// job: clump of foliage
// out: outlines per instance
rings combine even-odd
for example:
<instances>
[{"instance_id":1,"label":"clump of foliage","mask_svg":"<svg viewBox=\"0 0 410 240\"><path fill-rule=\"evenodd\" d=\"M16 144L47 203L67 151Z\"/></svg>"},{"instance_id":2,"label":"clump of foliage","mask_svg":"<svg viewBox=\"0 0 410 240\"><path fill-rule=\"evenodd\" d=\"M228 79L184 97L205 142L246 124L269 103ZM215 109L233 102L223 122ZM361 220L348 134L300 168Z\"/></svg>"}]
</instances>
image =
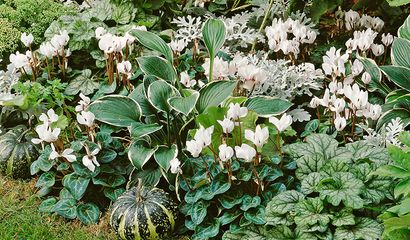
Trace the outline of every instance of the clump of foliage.
<instances>
[{"instance_id":1,"label":"clump of foliage","mask_svg":"<svg viewBox=\"0 0 410 240\"><path fill-rule=\"evenodd\" d=\"M397 183L394 188L394 195L397 200L397 205L391 207L378 217L382 219L385 229L383 235L384 238L389 240L404 239L410 235L410 161L410 132L402 132L399 136L399 141L405 145L401 148L393 145L388 145L388 151L390 156L393 161L393 165L388 165L380 167L376 172L376 174L393 178L397 180Z\"/></svg>"},{"instance_id":2,"label":"clump of foliage","mask_svg":"<svg viewBox=\"0 0 410 240\"><path fill-rule=\"evenodd\" d=\"M63 15L69 14L73 12L73 9L62 5L63 4L50 0L17 0L13 1L7 1L0 5L0 16L1 20L0 29L0 57L5 56L14 51L20 46L18 45L21 33L26 32L33 33L35 44L40 44L44 39L44 33L51 23L58 18Z\"/></svg>"}]
</instances>

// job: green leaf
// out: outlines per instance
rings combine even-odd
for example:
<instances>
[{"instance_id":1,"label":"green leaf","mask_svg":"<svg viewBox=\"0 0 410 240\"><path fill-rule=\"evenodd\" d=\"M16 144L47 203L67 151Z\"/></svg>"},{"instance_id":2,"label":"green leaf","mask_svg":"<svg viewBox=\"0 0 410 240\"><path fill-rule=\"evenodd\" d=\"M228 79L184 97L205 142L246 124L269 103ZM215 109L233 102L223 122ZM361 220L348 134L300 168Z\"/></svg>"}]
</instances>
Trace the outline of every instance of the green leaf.
<instances>
[{"instance_id":1,"label":"green leaf","mask_svg":"<svg viewBox=\"0 0 410 240\"><path fill-rule=\"evenodd\" d=\"M398 30L398 37L403 38L409 40L410 40L410 16L408 16L403 24ZM409 0L405 0L403 1L407 1Z\"/></svg>"},{"instance_id":2,"label":"green leaf","mask_svg":"<svg viewBox=\"0 0 410 240\"><path fill-rule=\"evenodd\" d=\"M111 19L118 23L119 24L126 24L131 22L133 18L133 15L135 15L132 8L133 8L133 5L131 4L123 3L119 5L116 5L112 4L113 9Z\"/></svg>"},{"instance_id":3,"label":"green leaf","mask_svg":"<svg viewBox=\"0 0 410 240\"><path fill-rule=\"evenodd\" d=\"M383 73L387 75L388 79L393 82L398 86L408 91L410 91L410 83L408 80L410 77L410 68L405 67L401 66L395 66L389 65L391 66L380 66L380 68L383 72Z\"/></svg>"},{"instance_id":4,"label":"green leaf","mask_svg":"<svg viewBox=\"0 0 410 240\"><path fill-rule=\"evenodd\" d=\"M107 176L97 176L92 179L93 184L96 185L100 185L105 187L109 187L113 188L118 187L124 184L126 181L125 177L121 175L111 175Z\"/></svg>"},{"instance_id":5,"label":"green leaf","mask_svg":"<svg viewBox=\"0 0 410 240\"><path fill-rule=\"evenodd\" d=\"M266 222L264 218L265 214L265 208L261 206L260 206L253 209L249 210L244 213L244 217L248 220L254 224L258 225L262 225L266 223Z\"/></svg>"},{"instance_id":6,"label":"green leaf","mask_svg":"<svg viewBox=\"0 0 410 240\"><path fill-rule=\"evenodd\" d=\"M209 83L200 90L200 95L196 105L196 107L199 113L202 113L206 111L209 107L213 106L217 106L220 104L232 94L232 92L236 86L237 82L238 81L214 81L210 83Z\"/></svg>"},{"instance_id":7,"label":"green leaf","mask_svg":"<svg viewBox=\"0 0 410 240\"><path fill-rule=\"evenodd\" d=\"M133 141L129 147L128 153L128 157L132 164L136 169L142 169L144 165L145 165L155 152L158 148L156 145L153 149L145 147L142 143L138 141Z\"/></svg>"},{"instance_id":8,"label":"green leaf","mask_svg":"<svg viewBox=\"0 0 410 240\"><path fill-rule=\"evenodd\" d=\"M39 178L35 185L35 187L50 187L54 186L55 182L55 172L44 172Z\"/></svg>"},{"instance_id":9,"label":"green leaf","mask_svg":"<svg viewBox=\"0 0 410 240\"><path fill-rule=\"evenodd\" d=\"M311 4L310 13L310 17L314 23L318 22L322 15L326 14L329 11L333 10L338 6L342 4L344 2L341 0L313 0Z\"/></svg>"},{"instance_id":10,"label":"green leaf","mask_svg":"<svg viewBox=\"0 0 410 240\"><path fill-rule=\"evenodd\" d=\"M155 109L150 103L147 98L146 95L144 87L146 81L146 77L144 80L144 84L139 84L139 85L135 87L134 91L129 95L130 98L137 102L140 106L142 111L142 115L146 116L155 115L156 110Z\"/></svg>"},{"instance_id":11,"label":"green leaf","mask_svg":"<svg viewBox=\"0 0 410 240\"><path fill-rule=\"evenodd\" d=\"M148 99L151 104L157 109L164 112L169 113L171 109L168 103L168 99L172 97L177 96L178 92L174 87L163 80L159 80L150 84L147 91Z\"/></svg>"},{"instance_id":12,"label":"green leaf","mask_svg":"<svg viewBox=\"0 0 410 240\"><path fill-rule=\"evenodd\" d=\"M298 202L304 199L304 195L301 193L294 190L289 190L291 191L286 191L279 194L272 199L268 204L266 208L266 216L268 219L270 215L279 214L285 214L290 211L294 209L294 208Z\"/></svg>"},{"instance_id":13,"label":"green leaf","mask_svg":"<svg viewBox=\"0 0 410 240\"><path fill-rule=\"evenodd\" d=\"M221 196L218 200L225 209L230 209L237 205L242 203L242 193L237 191L235 192L228 194L230 195L226 194Z\"/></svg>"},{"instance_id":14,"label":"green leaf","mask_svg":"<svg viewBox=\"0 0 410 240\"><path fill-rule=\"evenodd\" d=\"M175 70L171 64L166 60L160 57L154 56L146 56L142 57L136 58L139 66L144 73L144 74L148 75L152 75L160 79L167 81L171 83L174 83L177 77L175 71Z\"/></svg>"},{"instance_id":15,"label":"green leaf","mask_svg":"<svg viewBox=\"0 0 410 240\"><path fill-rule=\"evenodd\" d=\"M388 2L390 6L400 6L405 5L410 3L410 0L387 0L387 2Z\"/></svg>"},{"instance_id":16,"label":"green leaf","mask_svg":"<svg viewBox=\"0 0 410 240\"><path fill-rule=\"evenodd\" d=\"M195 203L190 210L190 212L189 214L191 217L192 222L196 225L198 225L202 223L205 218L206 217L208 204L207 205L204 201L200 201L196 203Z\"/></svg>"},{"instance_id":17,"label":"green leaf","mask_svg":"<svg viewBox=\"0 0 410 240\"><path fill-rule=\"evenodd\" d=\"M90 181L90 179L86 178L80 176L75 173L71 173L71 174L64 176L63 180L62 182L64 187L69 190L69 191L76 200L80 200L83 196L87 188Z\"/></svg>"},{"instance_id":18,"label":"green leaf","mask_svg":"<svg viewBox=\"0 0 410 240\"><path fill-rule=\"evenodd\" d=\"M410 171L400 167L391 165L384 165L377 169L373 174L376 174L382 176L396 178L410 178Z\"/></svg>"},{"instance_id":19,"label":"green leaf","mask_svg":"<svg viewBox=\"0 0 410 240\"><path fill-rule=\"evenodd\" d=\"M361 188L364 186L362 181L356 179L352 173L346 172L336 172L330 177L321 181L321 185L319 190L321 198L324 199L326 198L328 202L334 206L339 206L343 200L343 204L347 207L350 207L354 209L359 209L363 207L364 201L360 198Z\"/></svg>"},{"instance_id":20,"label":"green leaf","mask_svg":"<svg viewBox=\"0 0 410 240\"><path fill-rule=\"evenodd\" d=\"M100 215L100 211L98 207L95 204L91 203L87 203L85 204L81 204L77 206L76 210L77 216L81 222L88 225L89 224L96 224L98 221Z\"/></svg>"},{"instance_id":21,"label":"green leaf","mask_svg":"<svg viewBox=\"0 0 410 240\"><path fill-rule=\"evenodd\" d=\"M307 195L314 192L317 192L317 187L318 187L321 180L321 174L317 172L313 172L303 178L301 185L301 192Z\"/></svg>"},{"instance_id":22,"label":"green leaf","mask_svg":"<svg viewBox=\"0 0 410 240\"><path fill-rule=\"evenodd\" d=\"M276 115L281 114L288 110L291 105L292 107L292 103L289 102L289 101L271 97L265 96L257 96L255 97L249 98L245 103L244 105L250 110L255 111L259 116L264 117L268 117L272 115Z\"/></svg>"},{"instance_id":23,"label":"green leaf","mask_svg":"<svg viewBox=\"0 0 410 240\"><path fill-rule=\"evenodd\" d=\"M242 205L240 207L241 210L246 211L252 208L254 208L260 205L261 201L260 197L258 196L251 197L250 195L244 195L242 198Z\"/></svg>"},{"instance_id":24,"label":"green leaf","mask_svg":"<svg viewBox=\"0 0 410 240\"><path fill-rule=\"evenodd\" d=\"M220 223L218 219L214 219L213 221L203 225L197 226L195 230L195 234L191 237L193 237L193 239L207 239L212 238L218 235L219 231Z\"/></svg>"},{"instance_id":25,"label":"green leaf","mask_svg":"<svg viewBox=\"0 0 410 240\"><path fill-rule=\"evenodd\" d=\"M105 150L103 150L103 151L99 153L98 158L97 158L99 163L109 163L113 161L117 156L117 152L113 150L109 149Z\"/></svg>"},{"instance_id":26,"label":"green leaf","mask_svg":"<svg viewBox=\"0 0 410 240\"><path fill-rule=\"evenodd\" d=\"M138 179L141 179L144 186L150 186L155 187L159 182L161 178L161 172L160 168L149 168L142 170L134 169L131 174L130 179L130 180L127 184L127 189L128 189L133 186L137 186L138 182Z\"/></svg>"},{"instance_id":27,"label":"green leaf","mask_svg":"<svg viewBox=\"0 0 410 240\"><path fill-rule=\"evenodd\" d=\"M395 186L394 191L395 198L397 198L401 195L406 196L410 193L410 178L409 178L400 182Z\"/></svg>"},{"instance_id":28,"label":"green leaf","mask_svg":"<svg viewBox=\"0 0 410 240\"><path fill-rule=\"evenodd\" d=\"M352 209L346 208L345 208L340 211L334 213L332 217L332 225L336 226L337 227L349 225L355 225L355 217L352 213Z\"/></svg>"},{"instance_id":29,"label":"green leaf","mask_svg":"<svg viewBox=\"0 0 410 240\"><path fill-rule=\"evenodd\" d=\"M382 76L381 72L378 66L374 60L369 58L365 58L358 56L356 57L360 60L364 67L364 70L370 74L371 78L371 82L370 82L368 87L371 92L375 91L379 91L381 93L385 95L388 95L391 91L391 89L381 82Z\"/></svg>"},{"instance_id":30,"label":"green leaf","mask_svg":"<svg viewBox=\"0 0 410 240\"><path fill-rule=\"evenodd\" d=\"M60 199L55 205L53 211L59 215L63 217L68 219L72 219L76 218L77 215L76 210L76 205L77 201L75 199L69 198L71 199Z\"/></svg>"},{"instance_id":31,"label":"green leaf","mask_svg":"<svg viewBox=\"0 0 410 240\"><path fill-rule=\"evenodd\" d=\"M401 108L397 108L395 109L389 110L382 114L377 123L376 129L378 130L384 126L386 124L392 121L393 119L400 118L405 128L410 122L410 113L409 109Z\"/></svg>"},{"instance_id":32,"label":"green leaf","mask_svg":"<svg viewBox=\"0 0 410 240\"><path fill-rule=\"evenodd\" d=\"M162 126L156 123L152 124L134 123L129 128L129 130L130 134L133 139L139 139L150 134L162 129Z\"/></svg>"},{"instance_id":33,"label":"green leaf","mask_svg":"<svg viewBox=\"0 0 410 240\"><path fill-rule=\"evenodd\" d=\"M132 99L128 97L119 95L110 95L99 98L95 101L89 105L88 109L95 115L96 119L102 122L112 125L120 127L128 127L137 122L140 122L141 113L141 109L138 103Z\"/></svg>"},{"instance_id":34,"label":"green leaf","mask_svg":"<svg viewBox=\"0 0 410 240\"><path fill-rule=\"evenodd\" d=\"M295 216L295 223L299 226L306 226L306 227L317 224L324 226L328 225L332 216L331 214L323 213L324 207L322 200L318 197L314 198L312 198L304 200L298 203L295 210L297 212L297 216Z\"/></svg>"},{"instance_id":35,"label":"green leaf","mask_svg":"<svg viewBox=\"0 0 410 240\"><path fill-rule=\"evenodd\" d=\"M182 113L187 116L195 107L200 95L199 92L193 91L195 92L190 93L190 95L185 97L172 97L168 99L168 103L171 107L173 109L177 111L178 112Z\"/></svg>"},{"instance_id":36,"label":"green leaf","mask_svg":"<svg viewBox=\"0 0 410 240\"><path fill-rule=\"evenodd\" d=\"M377 239L381 239L381 237L383 230L382 226L376 221L368 218L359 218L359 219L355 225L349 226L340 227L336 228L335 234L334 237L335 240L356 239L372 240Z\"/></svg>"},{"instance_id":37,"label":"green leaf","mask_svg":"<svg viewBox=\"0 0 410 240\"><path fill-rule=\"evenodd\" d=\"M159 53L163 54L168 61L172 64L173 62L173 54L171 49L167 43L161 38L155 34L148 31L138 30L131 30L131 35L135 37L142 45L152 50L158 51Z\"/></svg>"},{"instance_id":38,"label":"green leaf","mask_svg":"<svg viewBox=\"0 0 410 240\"><path fill-rule=\"evenodd\" d=\"M176 158L178 154L178 149L176 144L174 144L169 148L166 146L159 146L157 151L155 152L154 156L155 160L162 169L166 171L167 173L170 167L170 161Z\"/></svg>"},{"instance_id":39,"label":"green leaf","mask_svg":"<svg viewBox=\"0 0 410 240\"><path fill-rule=\"evenodd\" d=\"M71 80L65 90L65 94L70 95L75 95L81 92L85 95L88 95L93 93L99 87L99 83L95 81L95 77L91 77L92 72L88 69L86 69L82 71L81 75L78 76Z\"/></svg>"},{"instance_id":40,"label":"green leaf","mask_svg":"<svg viewBox=\"0 0 410 240\"><path fill-rule=\"evenodd\" d=\"M392 46L391 56L392 62L395 65L410 68L410 60L408 59L408 55L410 52L410 41L406 39L400 38L396 38L393 43Z\"/></svg>"},{"instance_id":41,"label":"green leaf","mask_svg":"<svg viewBox=\"0 0 410 240\"><path fill-rule=\"evenodd\" d=\"M42 201L42 202L39 206L39 211L41 212L52 213L54 210L55 205L57 202L56 198L52 197Z\"/></svg>"},{"instance_id":42,"label":"green leaf","mask_svg":"<svg viewBox=\"0 0 410 240\"><path fill-rule=\"evenodd\" d=\"M307 176L313 173L319 173L322 167L324 166L325 162L323 155L319 154L314 154L312 155L304 155L304 156L297 159L296 160L297 165L298 167L296 170L296 174L297 178L302 180L303 179L307 178ZM305 190L308 192L312 190L307 186L311 185L306 182L304 187L308 187ZM315 179L309 179L305 181L308 181L313 184ZM315 177L316 179L317 175L311 175ZM302 190L303 193L305 191L303 190Z\"/></svg>"},{"instance_id":43,"label":"green leaf","mask_svg":"<svg viewBox=\"0 0 410 240\"><path fill-rule=\"evenodd\" d=\"M225 25L223 21L218 19L208 19L205 23L202 30L202 33L205 45L209 53L211 59L215 57L218 52L223 45L225 41L226 31Z\"/></svg>"},{"instance_id":44,"label":"green leaf","mask_svg":"<svg viewBox=\"0 0 410 240\"><path fill-rule=\"evenodd\" d=\"M218 218L221 224L221 225L225 225L230 223L234 221L242 214L238 211L234 212L224 212L224 214Z\"/></svg>"},{"instance_id":45,"label":"green leaf","mask_svg":"<svg viewBox=\"0 0 410 240\"><path fill-rule=\"evenodd\" d=\"M112 201L116 201L118 197L122 195L125 191L125 189L123 188L104 188L104 195Z\"/></svg>"}]
</instances>

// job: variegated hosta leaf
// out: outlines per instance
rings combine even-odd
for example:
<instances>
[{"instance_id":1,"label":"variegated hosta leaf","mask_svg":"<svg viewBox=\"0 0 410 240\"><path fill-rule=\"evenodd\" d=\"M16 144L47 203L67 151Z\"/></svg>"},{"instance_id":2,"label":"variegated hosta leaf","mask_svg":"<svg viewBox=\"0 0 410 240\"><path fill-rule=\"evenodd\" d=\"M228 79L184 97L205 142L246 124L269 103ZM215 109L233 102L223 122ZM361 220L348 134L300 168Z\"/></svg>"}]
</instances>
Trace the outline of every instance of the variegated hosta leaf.
<instances>
[{"instance_id":1,"label":"variegated hosta leaf","mask_svg":"<svg viewBox=\"0 0 410 240\"><path fill-rule=\"evenodd\" d=\"M154 146L156 147L152 148L145 147L142 141L135 141L131 143L131 144L128 151L128 157L131 162L132 165L137 169L142 169L143 167L148 161L158 148L158 146Z\"/></svg>"},{"instance_id":2,"label":"variegated hosta leaf","mask_svg":"<svg viewBox=\"0 0 410 240\"><path fill-rule=\"evenodd\" d=\"M397 66L400 66L410 68L410 61L408 57L408 55L410 51L410 41L406 39L402 38L396 38L393 43L392 45L392 49L391 53L392 63Z\"/></svg>"},{"instance_id":3,"label":"variegated hosta leaf","mask_svg":"<svg viewBox=\"0 0 410 240\"><path fill-rule=\"evenodd\" d=\"M266 208L266 211L265 216L268 216L267 217L271 214L284 214L293 209L295 206L299 201L304 199L304 195L301 193L294 190L289 190L291 191L286 191L279 194L272 199L268 204Z\"/></svg>"},{"instance_id":4,"label":"variegated hosta leaf","mask_svg":"<svg viewBox=\"0 0 410 240\"><path fill-rule=\"evenodd\" d=\"M334 239L336 240L357 239L370 240L381 239L381 237L383 230L382 226L377 221L367 218L362 218L358 219L357 224L350 226L338 227L335 232Z\"/></svg>"},{"instance_id":5,"label":"variegated hosta leaf","mask_svg":"<svg viewBox=\"0 0 410 240\"><path fill-rule=\"evenodd\" d=\"M168 113L172 110L168 102L168 99L175 96L179 96L179 95L178 91L174 87L163 80L158 80L156 81L151 83L148 88L147 92L148 98L148 100L157 110L162 111Z\"/></svg>"},{"instance_id":6,"label":"variegated hosta leaf","mask_svg":"<svg viewBox=\"0 0 410 240\"><path fill-rule=\"evenodd\" d=\"M334 206L339 206L342 202L346 207L350 207L354 209L358 209L363 207L364 201L360 197L361 190L364 185L363 182L356 178L352 173L346 172L337 172L330 177L321 181L321 186L319 190L321 198L326 200Z\"/></svg>"}]
</instances>

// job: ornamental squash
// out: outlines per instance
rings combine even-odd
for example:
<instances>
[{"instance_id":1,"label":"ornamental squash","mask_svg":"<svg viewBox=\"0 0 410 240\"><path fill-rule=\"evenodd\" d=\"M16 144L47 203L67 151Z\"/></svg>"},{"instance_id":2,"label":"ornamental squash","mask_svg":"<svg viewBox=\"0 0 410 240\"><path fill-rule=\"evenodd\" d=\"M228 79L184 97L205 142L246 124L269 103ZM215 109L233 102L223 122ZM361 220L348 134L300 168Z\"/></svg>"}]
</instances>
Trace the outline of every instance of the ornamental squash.
<instances>
[{"instance_id":1,"label":"ornamental squash","mask_svg":"<svg viewBox=\"0 0 410 240\"><path fill-rule=\"evenodd\" d=\"M162 190L157 188L147 188L138 183L138 187L131 188L118 198L113 204L111 212L110 223L121 239L131 240L135 240L139 239L143 240L148 239L166 239L174 230L177 213L177 204L170 198L169 194Z\"/></svg>"},{"instance_id":2,"label":"ornamental squash","mask_svg":"<svg viewBox=\"0 0 410 240\"><path fill-rule=\"evenodd\" d=\"M21 128L10 130L4 134L0 136L0 172L5 175L14 178L28 178L30 175L30 166L32 162L37 159L38 153L34 146L25 136L28 130L24 131L26 129L19 127Z\"/></svg>"}]
</instances>

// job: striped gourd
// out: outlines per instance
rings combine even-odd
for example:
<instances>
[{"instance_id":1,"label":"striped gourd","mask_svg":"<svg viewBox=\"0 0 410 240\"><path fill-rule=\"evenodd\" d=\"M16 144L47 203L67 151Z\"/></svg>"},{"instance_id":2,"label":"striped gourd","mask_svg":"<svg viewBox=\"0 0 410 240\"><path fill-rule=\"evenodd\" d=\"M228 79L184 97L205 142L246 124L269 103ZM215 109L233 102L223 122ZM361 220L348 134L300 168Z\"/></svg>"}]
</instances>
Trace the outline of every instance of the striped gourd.
<instances>
[{"instance_id":1,"label":"striped gourd","mask_svg":"<svg viewBox=\"0 0 410 240\"><path fill-rule=\"evenodd\" d=\"M26 178L30 176L30 166L32 162L37 159L38 153L32 143L27 141L25 138L26 131L22 131L25 129L18 129L16 130L11 130L4 134L0 136L0 172L5 175L14 178Z\"/></svg>"},{"instance_id":2,"label":"striped gourd","mask_svg":"<svg viewBox=\"0 0 410 240\"><path fill-rule=\"evenodd\" d=\"M177 213L177 204L170 198L169 194L162 190L157 188L148 188L140 185L140 186L131 188L118 198L113 204L111 211L110 223L121 239L133 240L156 239L163 239L170 235L174 230Z\"/></svg>"}]
</instances>

